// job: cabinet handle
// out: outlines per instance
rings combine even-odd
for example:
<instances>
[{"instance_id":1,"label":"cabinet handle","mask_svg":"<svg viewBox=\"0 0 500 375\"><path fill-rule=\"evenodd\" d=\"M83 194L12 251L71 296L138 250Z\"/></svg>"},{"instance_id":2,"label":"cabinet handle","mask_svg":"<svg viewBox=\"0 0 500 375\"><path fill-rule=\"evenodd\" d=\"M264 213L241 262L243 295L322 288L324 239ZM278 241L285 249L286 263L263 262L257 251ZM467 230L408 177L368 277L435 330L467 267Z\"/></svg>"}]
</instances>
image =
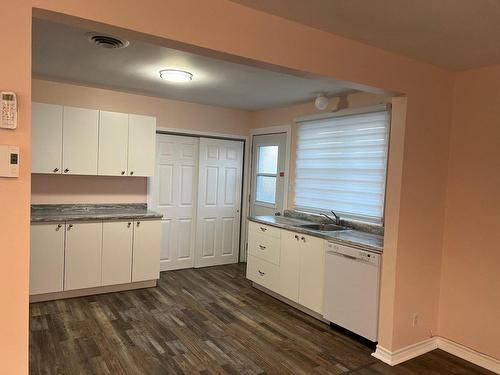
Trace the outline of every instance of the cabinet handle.
<instances>
[{"instance_id":1,"label":"cabinet handle","mask_svg":"<svg viewBox=\"0 0 500 375\"><path fill-rule=\"evenodd\" d=\"M128 222L127 227L130 228L131 224L131 222Z\"/></svg>"},{"instance_id":2,"label":"cabinet handle","mask_svg":"<svg viewBox=\"0 0 500 375\"><path fill-rule=\"evenodd\" d=\"M70 230L73 226L73 224L69 224L68 226L68 230Z\"/></svg>"},{"instance_id":3,"label":"cabinet handle","mask_svg":"<svg viewBox=\"0 0 500 375\"><path fill-rule=\"evenodd\" d=\"M53 171L55 173L59 171L59 168L54 168Z\"/></svg>"},{"instance_id":4,"label":"cabinet handle","mask_svg":"<svg viewBox=\"0 0 500 375\"><path fill-rule=\"evenodd\" d=\"M137 228L138 227L140 226L140 222L139 220L136 224Z\"/></svg>"},{"instance_id":5,"label":"cabinet handle","mask_svg":"<svg viewBox=\"0 0 500 375\"><path fill-rule=\"evenodd\" d=\"M259 244L259 248L262 250L265 250L266 248L266 246L260 245Z\"/></svg>"},{"instance_id":6,"label":"cabinet handle","mask_svg":"<svg viewBox=\"0 0 500 375\"><path fill-rule=\"evenodd\" d=\"M267 232L267 228L263 227L260 227L261 231L265 232L266 230Z\"/></svg>"},{"instance_id":7,"label":"cabinet handle","mask_svg":"<svg viewBox=\"0 0 500 375\"><path fill-rule=\"evenodd\" d=\"M293 237L297 240L299 240L299 236L297 235L296 235Z\"/></svg>"},{"instance_id":8,"label":"cabinet handle","mask_svg":"<svg viewBox=\"0 0 500 375\"><path fill-rule=\"evenodd\" d=\"M62 224L58 224L56 228L56 231L60 231L59 230L62 226Z\"/></svg>"},{"instance_id":9,"label":"cabinet handle","mask_svg":"<svg viewBox=\"0 0 500 375\"><path fill-rule=\"evenodd\" d=\"M258 271L261 276L264 276L265 274L266 273L259 270Z\"/></svg>"},{"instance_id":10,"label":"cabinet handle","mask_svg":"<svg viewBox=\"0 0 500 375\"><path fill-rule=\"evenodd\" d=\"M121 171L121 175L124 175L125 173L125 171Z\"/></svg>"},{"instance_id":11,"label":"cabinet handle","mask_svg":"<svg viewBox=\"0 0 500 375\"><path fill-rule=\"evenodd\" d=\"M64 171L64 173L68 173L69 171L70 170L66 168Z\"/></svg>"},{"instance_id":12,"label":"cabinet handle","mask_svg":"<svg viewBox=\"0 0 500 375\"><path fill-rule=\"evenodd\" d=\"M132 171L131 170L130 175L133 175L135 173Z\"/></svg>"},{"instance_id":13,"label":"cabinet handle","mask_svg":"<svg viewBox=\"0 0 500 375\"><path fill-rule=\"evenodd\" d=\"M301 239L304 243L306 242L306 238L302 236Z\"/></svg>"}]
</instances>

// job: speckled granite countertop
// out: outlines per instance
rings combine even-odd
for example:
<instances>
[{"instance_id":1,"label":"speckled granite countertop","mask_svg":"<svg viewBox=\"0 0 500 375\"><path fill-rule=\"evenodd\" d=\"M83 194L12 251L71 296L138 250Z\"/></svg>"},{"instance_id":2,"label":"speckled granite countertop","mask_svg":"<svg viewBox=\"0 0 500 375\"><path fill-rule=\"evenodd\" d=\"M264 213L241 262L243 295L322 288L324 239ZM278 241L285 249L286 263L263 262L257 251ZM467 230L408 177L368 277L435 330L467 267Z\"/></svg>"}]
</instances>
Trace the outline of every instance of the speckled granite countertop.
<instances>
[{"instance_id":1,"label":"speckled granite countertop","mask_svg":"<svg viewBox=\"0 0 500 375\"><path fill-rule=\"evenodd\" d=\"M298 227L299 225L306 224L311 224L311 221L308 221L296 218L284 216L249 216L248 220L277 227L279 228L326 239L330 241L355 247L365 250L381 253L383 252L383 235L368 233L357 230L329 231L321 231Z\"/></svg>"},{"instance_id":2,"label":"speckled granite countertop","mask_svg":"<svg viewBox=\"0 0 500 375\"><path fill-rule=\"evenodd\" d=\"M89 221L112 220L155 219L160 219L163 215L156 212L148 210L146 204L78 204L74 205L70 204L59 204L57 205L32 205L31 210L31 222L49 222L72 221Z\"/></svg>"}]
</instances>

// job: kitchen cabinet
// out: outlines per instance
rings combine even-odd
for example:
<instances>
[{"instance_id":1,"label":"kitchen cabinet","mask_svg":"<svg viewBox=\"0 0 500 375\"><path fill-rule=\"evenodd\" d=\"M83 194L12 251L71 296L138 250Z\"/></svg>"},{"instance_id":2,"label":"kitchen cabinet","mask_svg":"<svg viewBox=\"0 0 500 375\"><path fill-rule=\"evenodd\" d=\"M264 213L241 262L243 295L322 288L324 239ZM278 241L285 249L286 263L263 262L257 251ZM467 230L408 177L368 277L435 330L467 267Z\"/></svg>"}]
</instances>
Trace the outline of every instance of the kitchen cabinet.
<instances>
[{"instance_id":1,"label":"kitchen cabinet","mask_svg":"<svg viewBox=\"0 0 500 375\"><path fill-rule=\"evenodd\" d=\"M324 274L324 259L325 249L324 240L316 237L304 235L300 235L299 242L300 246L299 251L299 303L304 306L320 314L323 312Z\"/></svg>"},{"instance_id":2,"label":"kitchen cabinet","mask_svg":"<svg viewBox=\"0 0 500 375\"><path fill-rule=\"evenodd\" d=\"M159 220L139 220L134 222L133 249L132 272L132 282L151 280L159 278L160 263L161 225Z\"/></svg>"},{"instance_id":3,"label":"kitchen cabinet","mask_svg":"<svg viewBox=\"0 0 500 375\"><path fill-rule=\"evenodd\" d=\"M102 286L129 283L131 282L133 242L133 221L107 221L103 222L102 247Z\"/></svg>"},{"instance_id":4,"label":"kitchen cabinet","mask_svg":"<svg viewBox=\"0 0 500 375\"><path fill-rule=\"evenodd\" d=\"M100 111L99 116L99 142L98 165L98 175L116 176L127 175L128 151L128 141L129 115L124 113Z\"/></svg>"},{"instance_id":5,"label":"kitchen cabinet","mask_svg":"<svg viewBox=\"0 0 500 375\"><path fill-rule=\"evenodd\" d=\"M66 228L65 267L65 275L64 290L71 290L101 286L101 268L102 246L102 234L103 222L77 222L75 223L67 223Z\"/></svg>"},{"instance_id":6,"label":"kitchen cabinet","mask_svg":"<svg viewBox=\"0 0 500 375\"><path fill-rule=\"evenodd\" d=\"M251 255L249 255L247 261L247 278L264 287L272 291L279 293L279 274L280 270L279 267L271 263Z\"/></svg>"},{"instance_id":7,"label":"kitchen cabinet","mask_svg":"<svg viewBox=\"0 0 500 375\"><path fill-rule=\"evenodd\" d=\"M62 147L63 125L63 106L50 104L38 103L32 103L32 173L39 173L62 174Z\"/></svg>"},{"instance_id":8,"label":"kitchen cabinet","mask_svg":"<svg viewBox=\"0 0 500 375\"><path fill-rule=\"evenodd\" d=\"M128 175L133 176L150 176L154 175L155 163L156 125L156 117L129 114L129 121L128 146Z\"/></svg>"},{"instance_id":9,"label":"kitchen cabinet","mask_svg":"<svg viewBox=\"0 0 500 375\"><path fill-rule=\"evenodd\" d=\"M48 224L39 224L31 225L30 232L30 277L29 286L30 294L42 294L46 293L59 292L63 290L64 272L64 257L65 227L64 223L50 223Z\"/></svg>"},{"instance_id":10,"label":"kitchen cabinet","mask_svg":"<svg viewBox=\"0 0 500 375\"><path fill-rule=\"evenodd\" d=\"M284 230L282 230L281 237L281 252L280 275L279 286L280 294L289 299L295 302L299 302L299 260L300 242L299 244L300 236L296 233Z\"/></svg>"},{"instance_id":11,"label":"kitchen cabinet","mask_svg":"<svg viewBox=\"0 0 500 375\"><path fill-rule=\"evenodd\" d=\"M99 111L97 110L72 107L63 107L63 141L62 146L63 174L90 175L97 175L98 159L98 139Z\"/></svg>"}]
</instances>

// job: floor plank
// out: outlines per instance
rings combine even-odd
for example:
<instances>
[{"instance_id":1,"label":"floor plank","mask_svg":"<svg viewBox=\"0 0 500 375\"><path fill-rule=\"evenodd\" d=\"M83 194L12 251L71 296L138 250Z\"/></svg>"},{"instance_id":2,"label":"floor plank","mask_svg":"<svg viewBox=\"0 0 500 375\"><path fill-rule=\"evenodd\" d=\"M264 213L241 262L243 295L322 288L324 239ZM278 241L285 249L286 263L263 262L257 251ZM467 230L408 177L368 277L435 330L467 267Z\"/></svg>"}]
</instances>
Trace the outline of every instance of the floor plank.
<instances>
[{"instance_id":1,"label":"floor plank","mask_svg":"<svg viewBox=\"0 0 500 375\"><path fill-rule=\"evenodd\" d=\"M138 290L39 303L30 305L30 374L36 375L108 374L112 375L161 374L372 374L404 375L425 374L490 374L489 372L441 351L437 350L395 367L388 366L370 356L372 350L337 331L252 287L244 275L244 264L163 272L157 288Z\"/></svg>"}]
</instances>

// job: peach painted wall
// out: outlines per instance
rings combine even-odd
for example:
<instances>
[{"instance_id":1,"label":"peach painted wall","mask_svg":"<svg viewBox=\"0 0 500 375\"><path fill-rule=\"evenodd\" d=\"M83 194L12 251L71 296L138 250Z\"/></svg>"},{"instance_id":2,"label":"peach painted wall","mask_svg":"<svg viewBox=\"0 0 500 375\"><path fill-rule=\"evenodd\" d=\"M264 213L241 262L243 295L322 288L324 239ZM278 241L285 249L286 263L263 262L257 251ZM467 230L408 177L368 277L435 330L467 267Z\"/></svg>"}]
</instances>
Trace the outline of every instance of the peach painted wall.
<instances>
[{"instance_id":1,"label":"peach painted wall","mask_svg":"<svg viewBox=\"0 0 500 375\"><path fill-rule=\"evenodd\" d=\"M500 65L492 67L458 73L454 92L453 123L451 135L446 214L441 285L439 328L440 335L491 356L500 359Z\"/></svg>"},{"instance_id":2,"label":"peach painted wall","mask_svg":"<svg viewBox=\"0 0 500 375\"><path fill-rule=\"evenodd\" d=\"M2 46L12 52L0 59L0 83L20 95L20 128L15 132L0 131L1 142L21 144L21 177L14 180L0 179L0 218L2 258L0 265L0 297L3 304L0 310L0 365L4 374L26 374L28 367L28 281L30 174L30 129L31 73L30 60L31 38L30 22L33 6L38 17L42 15L41 9L78 17L79 26L91 20L139 32L142 38L169 45L174 41L180 46L217 55L230 56L257 64L313 73L406 94L408 98L404 143L402 175L389 178L388 185L401 184L401 196L388 196L387 200L393 202L390 225L397 227L397 235L389 242L395 267L384 271L392 274L396 283L395 293L383 294L381 305L391 306L393 315L381 325L381 345L391 351L429 338L429 329L436 330L443 227L449 127L451 123L451 99L453 75L438 68L242 6L225 0L144 0L140 2L129 0L94 0L78 1L56 0L19 0L1 5L0 22L10 32L0 35ZM421 313L421 326L411 328L411 315L415 310Z\"/></svg>"},{"instance_id":3,"label":"peach painted wall","mask_svg":"<svg viewBox=\"0 0 500 375\"><path fill-rule=\"evenodd\" d=\"M275 108L259 111L252 113L253 119L251 127L256 128L287 125L291 125L290 169L289 172L289 181L288 208L292 208L294 203L294 195L295 191L294 187L295 175L296 151L297 129L297 124L293 121L297 117L322 113L327 113L338 108L339 97L332 97L327 109L323 111L317 110L312 101L304 103L299 103L294 105ZM342 102L345 107L346 103L348 108L353 108L374 105L384 103L390 103L391 98L380 94L375 94L360 92L345 95L346 102Z\"/></svg>"},{"instance_id":4,"label":"peach painted wall","mask_svg":"<svg viewBox=\"0 0 500 375\"><path fill-rule=\"evenodd\" d=\"M130 113L150 115L157 117L157 126L170 128L217 132L224 134L246 135L251 124L251 117L250 112L245 111L178 101L72 84L56 82L38 79L32 79L32 97L33 101ZM32 174L32 204L77 203L142 203L147 201L147 179L137 177L70 176Z\"/></svg>"}]
</instances>

